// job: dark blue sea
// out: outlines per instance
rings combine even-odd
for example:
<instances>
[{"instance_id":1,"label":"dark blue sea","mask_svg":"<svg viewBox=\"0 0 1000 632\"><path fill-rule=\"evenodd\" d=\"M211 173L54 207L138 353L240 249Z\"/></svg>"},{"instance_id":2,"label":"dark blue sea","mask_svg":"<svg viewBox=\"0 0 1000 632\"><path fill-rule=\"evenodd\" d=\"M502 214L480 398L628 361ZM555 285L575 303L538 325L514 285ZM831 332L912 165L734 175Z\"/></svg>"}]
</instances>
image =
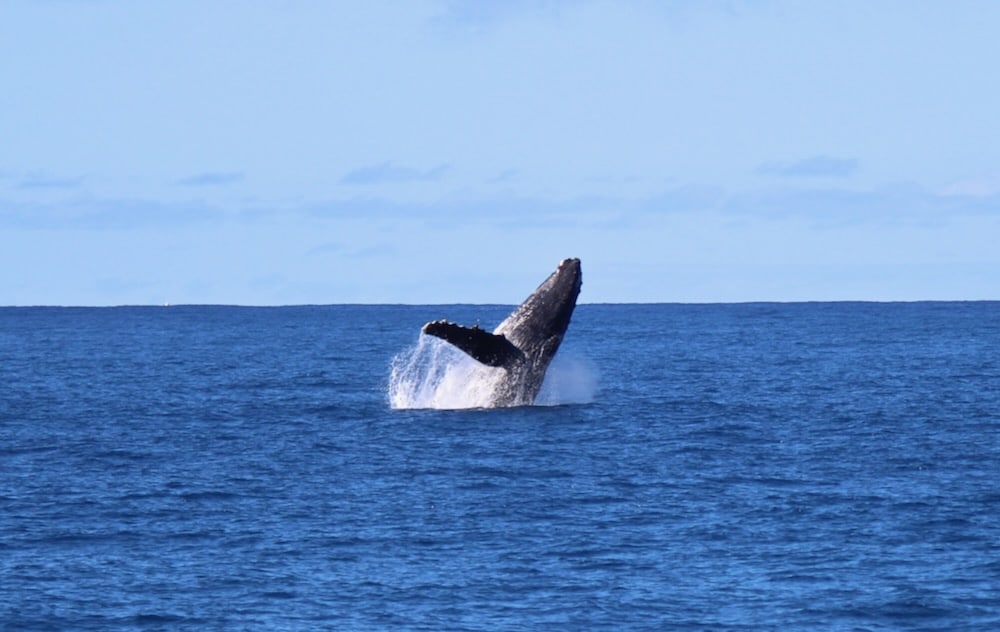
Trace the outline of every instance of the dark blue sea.
<instances>
[{"instance_id":1,"label":"dark blue sea","mask_svg":"<svg viewBox=\"0 0 1000 632\"><path fill-rule=\"evenodd\" d=\"M580 305L538 406L504 409L403 407L390 397L394 369L414 358L424 322L442 317L491 328L509 312L505 306L407 306L0 308L0 630L1000 630L1000 302L890 304ZM405 406L435 405L432 398L412 399ZM424 354L425 366L444 360Z\"/></svg>"}]
</instances>

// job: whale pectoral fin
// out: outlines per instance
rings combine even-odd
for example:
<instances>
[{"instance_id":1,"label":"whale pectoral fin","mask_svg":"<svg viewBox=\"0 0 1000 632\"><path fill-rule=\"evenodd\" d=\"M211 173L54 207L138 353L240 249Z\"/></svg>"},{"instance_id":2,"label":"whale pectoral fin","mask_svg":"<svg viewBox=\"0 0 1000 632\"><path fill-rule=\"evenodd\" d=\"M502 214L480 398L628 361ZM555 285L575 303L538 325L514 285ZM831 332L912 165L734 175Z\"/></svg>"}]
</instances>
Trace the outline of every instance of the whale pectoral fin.
<instances>
[{"instance_id":1,"label":"whale pectoral fin","mask_svg":"<svg viewBox=\"0 0 1000 632\"><path fill-rule=\"evenodd\" d=\"M476 360L489 366L498 367L505 367L523 358L523 353L503 335L499 335L488 332L478 327L466 327L445 321L433 321L425 325L422 330L426 334L440 338L452 344Z\"/></svg>"}]
</instances>

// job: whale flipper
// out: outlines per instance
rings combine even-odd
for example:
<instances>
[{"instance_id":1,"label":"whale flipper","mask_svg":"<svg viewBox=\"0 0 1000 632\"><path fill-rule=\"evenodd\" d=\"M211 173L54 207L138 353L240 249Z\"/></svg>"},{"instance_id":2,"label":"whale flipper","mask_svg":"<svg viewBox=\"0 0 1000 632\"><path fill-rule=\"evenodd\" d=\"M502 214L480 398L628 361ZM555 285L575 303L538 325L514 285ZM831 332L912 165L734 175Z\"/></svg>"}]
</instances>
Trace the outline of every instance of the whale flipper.
<instances>
[{"instance_id":1,"label":"whale flipper","mask_svg":"<svg viewBox=\"0 0 1000 632\"><path fill-rule=\"evenodd\" d=\"M524 358L523 352L514 345L503 335L490 333L476 326L472 327L466 327L442 320L428 323L421 329L425 333L440 338L450 343L481 363L494 367L507 367Z\"/></svg>"}]
</instances>

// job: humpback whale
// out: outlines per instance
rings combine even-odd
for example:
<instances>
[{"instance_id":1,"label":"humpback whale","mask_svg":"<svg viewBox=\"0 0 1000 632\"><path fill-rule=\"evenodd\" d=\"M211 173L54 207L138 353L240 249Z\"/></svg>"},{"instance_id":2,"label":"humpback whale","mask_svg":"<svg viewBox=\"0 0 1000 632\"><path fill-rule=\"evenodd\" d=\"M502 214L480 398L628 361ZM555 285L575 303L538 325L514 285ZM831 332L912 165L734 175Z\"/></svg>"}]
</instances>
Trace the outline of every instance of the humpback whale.
<instances>
[{"instance_id":1,"label":"humpback whale","mask_svg":"<svg viewBox=\"0 0 1000 632\"><path fill-rule=\"evenodd\" d=\"M485 365L502 368L506 374L499 380L491 397L491 405L497 407L532 405L542 384L546 370L560 345L570 322L582 284L580 259L572 258L563 260L555 271L516 309L491 333L476 326L466 327L444 320L433 321L423 325L422 332L443 339Z\"/></svg>"}]
</instances>

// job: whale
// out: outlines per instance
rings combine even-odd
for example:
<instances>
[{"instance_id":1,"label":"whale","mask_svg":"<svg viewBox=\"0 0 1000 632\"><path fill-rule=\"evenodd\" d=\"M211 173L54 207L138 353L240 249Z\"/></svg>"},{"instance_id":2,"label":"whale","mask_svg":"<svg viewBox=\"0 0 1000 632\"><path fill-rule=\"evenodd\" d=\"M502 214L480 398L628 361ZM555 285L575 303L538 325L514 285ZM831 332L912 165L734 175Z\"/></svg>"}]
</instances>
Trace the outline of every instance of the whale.
<instances>
[{"instance_id":1,"label":"whale","mask_svg":"<svg viewBox=\"0 0 1000 632\"><path fill-rule=\"evenodd\" d=\"M491 333L476 325L469 327L444 320L431 321L423 326L422 333L445 340L482 364L502 369L503 373L489 397L490 407L532 406L542 385L546 372L566 333L582 286L581 264L579 258L567 258L505 319Z\"/></svg>"}]
</instances>

